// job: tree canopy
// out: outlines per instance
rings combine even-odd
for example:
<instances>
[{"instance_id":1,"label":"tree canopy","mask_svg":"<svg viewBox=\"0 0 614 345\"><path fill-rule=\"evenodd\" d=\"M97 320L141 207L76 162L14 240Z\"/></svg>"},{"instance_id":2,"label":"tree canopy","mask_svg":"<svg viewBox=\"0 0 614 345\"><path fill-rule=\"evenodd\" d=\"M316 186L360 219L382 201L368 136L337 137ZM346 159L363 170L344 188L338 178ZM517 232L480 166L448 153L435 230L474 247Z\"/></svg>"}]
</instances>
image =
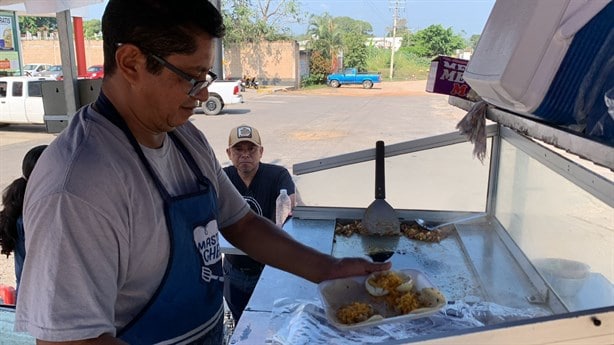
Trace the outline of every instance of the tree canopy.
<instances>
[{"instance_id":1,"label":"tree canopy","mask_svg":"<svg viewBox=\"0 0 614 345\"><path fill-rule=\"evenodd\" d=\"M422 30L417 31L412 37L408 47L407 46L407 51L421 57L434 57L438 55L452 55L455 50L465 48L466 44L465 39L460 35L454 33L451 27L445 29L442 25L438 24L436 25L432 25Z\"/></svg>"},{"instance_id":2,"label":"tree canopy","mask_svg":"<svg viewBox=\"0 0 614 345\"><path fill-rule=\"evenodd\" d=\"M367 38L372 36L372 27L370 23L360 20L356 20L349 17L333 17L327 13L320 15L312 15L310 18L308 32L310 39L309 46L312 50L321 52L322 57L331 60L331 70L339 68L337 58L341 54L344 66L351 66L362 70L366 69L366 61L368 57L367 46L365 45Z\"/></svg>"},{"instance_id":3,"label":"tree canopy","mask_svg":"<svg viewBox=\"0 0 614 345\"><path fill-rule=\"evenodd\" d=\"M272 41L277 40L288 39L292 36L288 24L301 22L304 17L296 0L230 0L223 3L222 11L227 31L223 41L227 43L254 42L263 40Z\"/></svg>"},{"instance_id":4,"label":"tree canopy","mask_svg":"<svg viewBox=\"0 0 614 345\"><path fill-rule=\"evenodd\" d=\"M101 21L97 19L91 19L93 20L88 20L83 22L83 26L84 36L87 39L101 39L102 35L101 25Z\"/></svg>"},{"instance_id":5,"label":"tree canopy","mask_svg":"<svg viewBox=\"0 0 614 345\"><path fill-rule=\"evenodd\" d=\"M20 32L27 32L34 35L41 31L53 32L57 31L57 21L55 17L47 17L25 16L19 16L18 20Z\"/></svg>"},{"instance_id":6,"label":"tree canopy","mask_svg":"<svg viewBox=\"0 0 614 345\"><path fill-rule=\"evenodd\" d=\"M20 16L18 20L20 32L24 33L27 32L35 36L39 32L43 31L52 32L57 32L57 21L55 17ZM97 19L83 21L83 25L84 37L87 39L100 39L102 34L101 29L101 20Z\"/></svg>"},{"instance_id":7,"label":"tree canopy","mask_svg":"<svg viewBox=\"0 0 614 345\"><path fill-rule=\"evenodd\" d=\"M322 56L330 61L337 58L338 53L342 46L342 34L333 17L328 13L318 16L312 15L309 21L309 25L308 32L311 38L310 41L310 48L313 50L320 51Z\"/></svg>"}]
</instances>

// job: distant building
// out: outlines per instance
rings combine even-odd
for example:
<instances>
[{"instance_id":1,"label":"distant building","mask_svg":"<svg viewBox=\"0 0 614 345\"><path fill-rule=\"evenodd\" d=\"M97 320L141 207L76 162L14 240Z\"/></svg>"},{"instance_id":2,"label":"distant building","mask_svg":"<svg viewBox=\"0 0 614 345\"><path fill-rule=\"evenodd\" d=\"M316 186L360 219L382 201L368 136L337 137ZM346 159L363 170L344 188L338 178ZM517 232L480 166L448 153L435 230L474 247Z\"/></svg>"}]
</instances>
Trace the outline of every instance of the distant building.
<instances>
[{"instance_id":1,"label":"distant building","mask_svg":"<svg viewBox=\"0 0 614 345\"><path fill-rule=\"evenodd\" d=\"M389 49L394 46L395 53L401 47L403 39L402 37L395 37L393 41L393 37L374 37L368 39L366 43L369 46L373 46L378 48Z\"/></svg>"},{"instance_id":2,"label":"distant building","mask_svg":"<svg viewBox=\"0 0 614 345\"><path fill-rule=\"evenodd\" d=\"M459 49L455 50L455 57L462 59L469 60L470 60L471 57L474 49L468 48L465 49Z\"/></svg>"}]
</instances>

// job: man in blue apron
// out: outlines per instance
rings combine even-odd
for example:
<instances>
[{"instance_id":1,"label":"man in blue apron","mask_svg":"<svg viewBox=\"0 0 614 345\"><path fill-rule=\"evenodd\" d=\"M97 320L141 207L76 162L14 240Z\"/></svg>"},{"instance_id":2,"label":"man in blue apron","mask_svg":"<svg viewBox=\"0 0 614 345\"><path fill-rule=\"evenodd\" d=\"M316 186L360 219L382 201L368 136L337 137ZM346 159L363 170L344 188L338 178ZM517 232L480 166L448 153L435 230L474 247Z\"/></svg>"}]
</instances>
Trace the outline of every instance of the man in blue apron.
<instances>
[{"instance_id":1,"label":"man in blue apron","mask_svg":"<svg viewBox=\"0 0 614 345\"><path fill-rule=\"evenodd\" d=\"M213 64L214 39L224 36L221 14L207 0L109 0L102 21L105 75L99 100L77 111L69 125L46 149L31 176L25 198L24 215L27 253L17 302L16 331L28 331L39 342L133 344L220 344L223 336L223 275L219 242L220 230L231 243L257 260L300 276L313 282L387 269L391 264L375 264L359 258L338 259L318 252L295 241L270 221L255 214L226 176L204 135L188 121L197 103L208 98L207 87L217 78L210 70Z\"/></svg>"}]
</instances>

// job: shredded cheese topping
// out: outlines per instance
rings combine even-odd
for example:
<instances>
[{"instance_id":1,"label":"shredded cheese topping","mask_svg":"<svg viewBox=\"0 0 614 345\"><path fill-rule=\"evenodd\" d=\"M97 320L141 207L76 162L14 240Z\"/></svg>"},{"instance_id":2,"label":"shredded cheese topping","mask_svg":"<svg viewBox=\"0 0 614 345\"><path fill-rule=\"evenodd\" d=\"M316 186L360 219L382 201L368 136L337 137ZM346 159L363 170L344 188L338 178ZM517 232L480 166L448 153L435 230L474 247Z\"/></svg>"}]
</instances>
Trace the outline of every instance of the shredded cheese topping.
<instances>
[{"instance_id":1,"label":"shredded cheese topping","mask_svg":"<svg viewBox=\"0 0 614 345\"><path fill-rule=\"evenodd\" d=\"M372 306L368 304L358 302L354 302L350 304L342 307L338 309L336 315L339 321L344 324L353 324L365 321L374 315L374 310Z\"/></svg>"},{"instance_id":2,"label":"shredded cheese topping","mask_svg":"<svg viewBox=\"0 0 614 345\"><path fill-rule=\"evenodd\" d=\"M399 286L404 282L400 276L394 272L388 271L377 275L369 279L369 284L375 287L383 288L391 294Z\"/></svg>"}]
</instances>

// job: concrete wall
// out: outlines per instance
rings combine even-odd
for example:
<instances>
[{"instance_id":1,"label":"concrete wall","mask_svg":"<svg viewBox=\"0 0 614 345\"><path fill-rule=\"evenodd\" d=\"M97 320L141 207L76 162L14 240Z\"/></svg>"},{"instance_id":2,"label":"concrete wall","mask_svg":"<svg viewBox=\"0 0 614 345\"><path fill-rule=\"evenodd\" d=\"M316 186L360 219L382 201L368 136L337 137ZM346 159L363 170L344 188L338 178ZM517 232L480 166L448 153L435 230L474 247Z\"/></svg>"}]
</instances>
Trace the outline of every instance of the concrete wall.
<instances>
[{"instance_id":1,"label":"concrete wall","mask_svg":"<svg viewBox=\"0 0 614 345\"><path fill-rule=\"evenodd\" d=\"M275 42L266 42L235 44L224 47L224 70L227 78L241 78L242 76L255 77L263 85L285 85L298 86L300 79L299 47L297 41L279 41Z\"/></svg>"},{"instance_id":2,"label":"concrete wall","mask_svg":"<svg viewBox=\"0 0 614 345\"><path fill-rule=\"evenodd\" d=\"M35 63L48 63L56 65L61 64L61 60L59 42L58 40L21 40L23 60L24 64ZM84 42L85 48L86 62L87 66L103 64L103 57L102 40L87 40Z\"/></svg>"},{"instance_id":3,"label":"concrete wall","mask_svg":"<svg viewBox=\"0 0 614 345\"><path fill-rule=\"evenodd\" d=\"M247 43L225 47L223 64L226 78L240 78L244 76L255 77L263 85L283 85L298 86L300 81L299 47L297 41L281 41L275 42ZM61 64L59 41L55 40L21 40L24 64L33 63L42 63ZM85 40L85 47L86 60L87 66L103 63L102 40Z\"/></svg>"}]
</instances>

